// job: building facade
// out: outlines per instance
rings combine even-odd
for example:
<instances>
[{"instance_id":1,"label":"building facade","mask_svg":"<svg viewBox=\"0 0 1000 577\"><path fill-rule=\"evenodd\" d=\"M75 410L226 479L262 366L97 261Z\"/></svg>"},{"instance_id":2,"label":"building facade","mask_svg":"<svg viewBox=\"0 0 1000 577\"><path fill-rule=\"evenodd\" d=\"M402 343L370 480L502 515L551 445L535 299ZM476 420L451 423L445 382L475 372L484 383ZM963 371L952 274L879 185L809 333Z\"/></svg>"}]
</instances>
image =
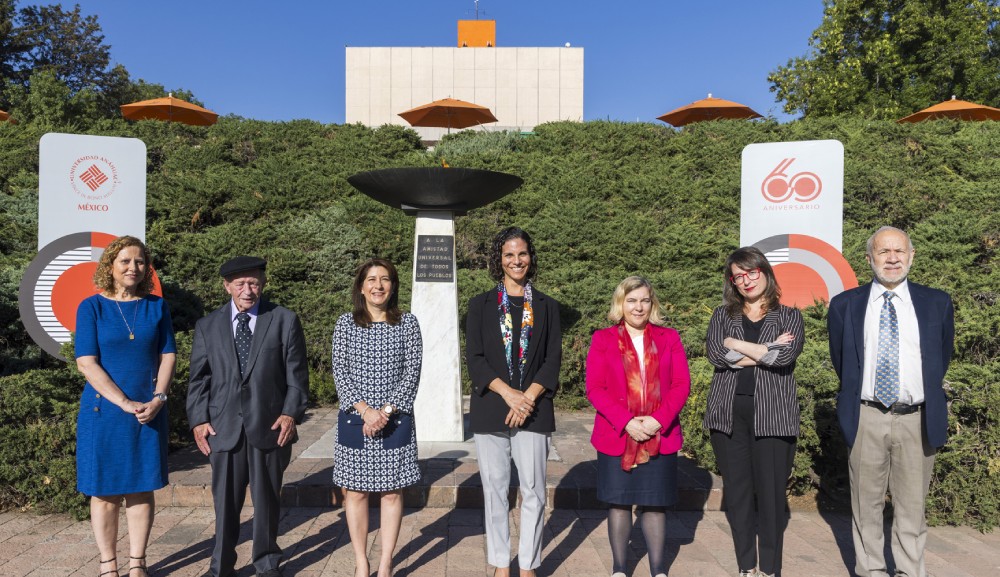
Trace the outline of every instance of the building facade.
<instances>
[{"instance_id":1,"label":"building facade","mask_svg":"<svg viewBox=\"0 0 1000 577\"><path fill-rule=\"evenodd\" d=\"M505 47L462 45L461 35L459 47L346 47L346 122L376 127L385 124L410 125L397 114L442 98L455 98L488 107L499 121L477 129L531 131L537 124L560 120L583 121L584 48ZM442 128L416 128L424 140L438 140L447 130Z\"/></svg>"}]
</instances>

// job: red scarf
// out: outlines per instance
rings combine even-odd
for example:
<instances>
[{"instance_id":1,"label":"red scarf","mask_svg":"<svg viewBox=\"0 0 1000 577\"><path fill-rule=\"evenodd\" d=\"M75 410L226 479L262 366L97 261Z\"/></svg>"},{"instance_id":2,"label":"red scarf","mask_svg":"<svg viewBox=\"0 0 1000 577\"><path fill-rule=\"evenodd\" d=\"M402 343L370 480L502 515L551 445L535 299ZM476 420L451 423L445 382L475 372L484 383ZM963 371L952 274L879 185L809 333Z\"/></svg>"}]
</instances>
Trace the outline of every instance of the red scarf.
<instances>
[{"instance_id":1,"label":"red scarf","mask_svg":"<svg viewBox=\"0 0 1000 577\"><path fill-rule=\"evenodd\" d=\"M627 402L630 413L634 416L649 416L660 406L659 360L656 346L652 339L650 324L646 326L643 333L645 380L642 375L642 367L639 362L638 355L623 320L618 326L619 346L627 381ZM628 471L649 461L650 457L659 454L660 432L644 442L639 443L626 434L626 445L621 464L623 470Z\"/></svg>"}]
</instances>

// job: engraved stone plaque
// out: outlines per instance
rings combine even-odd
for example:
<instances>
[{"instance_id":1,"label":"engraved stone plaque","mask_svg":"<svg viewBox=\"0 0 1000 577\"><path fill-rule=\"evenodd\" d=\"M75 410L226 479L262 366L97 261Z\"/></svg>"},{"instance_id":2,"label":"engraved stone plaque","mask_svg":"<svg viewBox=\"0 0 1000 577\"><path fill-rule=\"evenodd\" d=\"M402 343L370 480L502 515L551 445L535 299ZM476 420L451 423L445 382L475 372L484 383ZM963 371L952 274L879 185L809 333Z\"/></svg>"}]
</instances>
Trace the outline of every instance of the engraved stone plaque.
<instances>
[{"instance_id":1,"label":"engraved stone plaque","mask_svg":"<svg viewBox=\"0 0 1000 577\"><path fill-rule=\"evenodd\" d=\"M450 235L417 235L417 241L414 282L454 282L454 237Z\"/></svg>"}]
</instances>

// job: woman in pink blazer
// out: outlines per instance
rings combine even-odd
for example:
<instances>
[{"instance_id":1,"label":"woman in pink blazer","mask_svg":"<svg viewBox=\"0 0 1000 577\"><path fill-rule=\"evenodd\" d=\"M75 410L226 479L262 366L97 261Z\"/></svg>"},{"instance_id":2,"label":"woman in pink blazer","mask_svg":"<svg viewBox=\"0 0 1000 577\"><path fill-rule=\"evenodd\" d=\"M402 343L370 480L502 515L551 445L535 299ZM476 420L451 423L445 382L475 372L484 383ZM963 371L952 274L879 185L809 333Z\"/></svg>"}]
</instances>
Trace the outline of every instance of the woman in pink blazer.
<instances>
[{"instance_id":1,"label":"woman in pink blazer","mask_svg":"<svg viewBox=\"0 0 1000 577\"><path fill-rule=\"evenodd\" d=\"M677 453L683 444L679 415L689 395L690 378L686 355L676 330L664 327L659 302L651 285L644 277L630 276L620 283L614 292L608 318L614 325L594 333L587 360L586 375L586 395L597 411L591 442L597 451L598 498L609 505L608 533L612 549L614 577L624 577L629 537L633 523L632 506L641 506L640 523L647 546L651 576L665 576L666 508L677 501Z\"/></svg>"}]
</instances>

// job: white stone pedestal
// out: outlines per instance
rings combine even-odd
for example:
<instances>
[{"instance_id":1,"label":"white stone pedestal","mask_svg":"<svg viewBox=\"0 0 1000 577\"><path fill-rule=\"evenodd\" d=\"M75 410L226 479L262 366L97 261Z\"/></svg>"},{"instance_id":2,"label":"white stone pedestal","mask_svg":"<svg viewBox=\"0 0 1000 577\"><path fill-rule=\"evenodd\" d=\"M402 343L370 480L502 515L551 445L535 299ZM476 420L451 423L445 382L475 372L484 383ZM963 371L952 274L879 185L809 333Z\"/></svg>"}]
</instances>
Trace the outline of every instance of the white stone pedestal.
<instances>
[{"instance_id":1,"label":"white stone pedestal","mask_svg":"<svg viewBox=\"0 0 1000 577\"><path fill-rule=\"evenodd\" d=\"M418 442L458 442L464 439L461 390L457 275L454 242L455 229L453 212L419 210L416 217L414 252L414 266L411 311L419 320L423 342L423 355L421 379L415 403L416 431ZM426 246L424 262L420 259L420 236L450 236L450 247L441 247L442 255L450 254L451 282L426 282L420 278L427 278L426 262Z\"/></svg>"}]
</instances>

